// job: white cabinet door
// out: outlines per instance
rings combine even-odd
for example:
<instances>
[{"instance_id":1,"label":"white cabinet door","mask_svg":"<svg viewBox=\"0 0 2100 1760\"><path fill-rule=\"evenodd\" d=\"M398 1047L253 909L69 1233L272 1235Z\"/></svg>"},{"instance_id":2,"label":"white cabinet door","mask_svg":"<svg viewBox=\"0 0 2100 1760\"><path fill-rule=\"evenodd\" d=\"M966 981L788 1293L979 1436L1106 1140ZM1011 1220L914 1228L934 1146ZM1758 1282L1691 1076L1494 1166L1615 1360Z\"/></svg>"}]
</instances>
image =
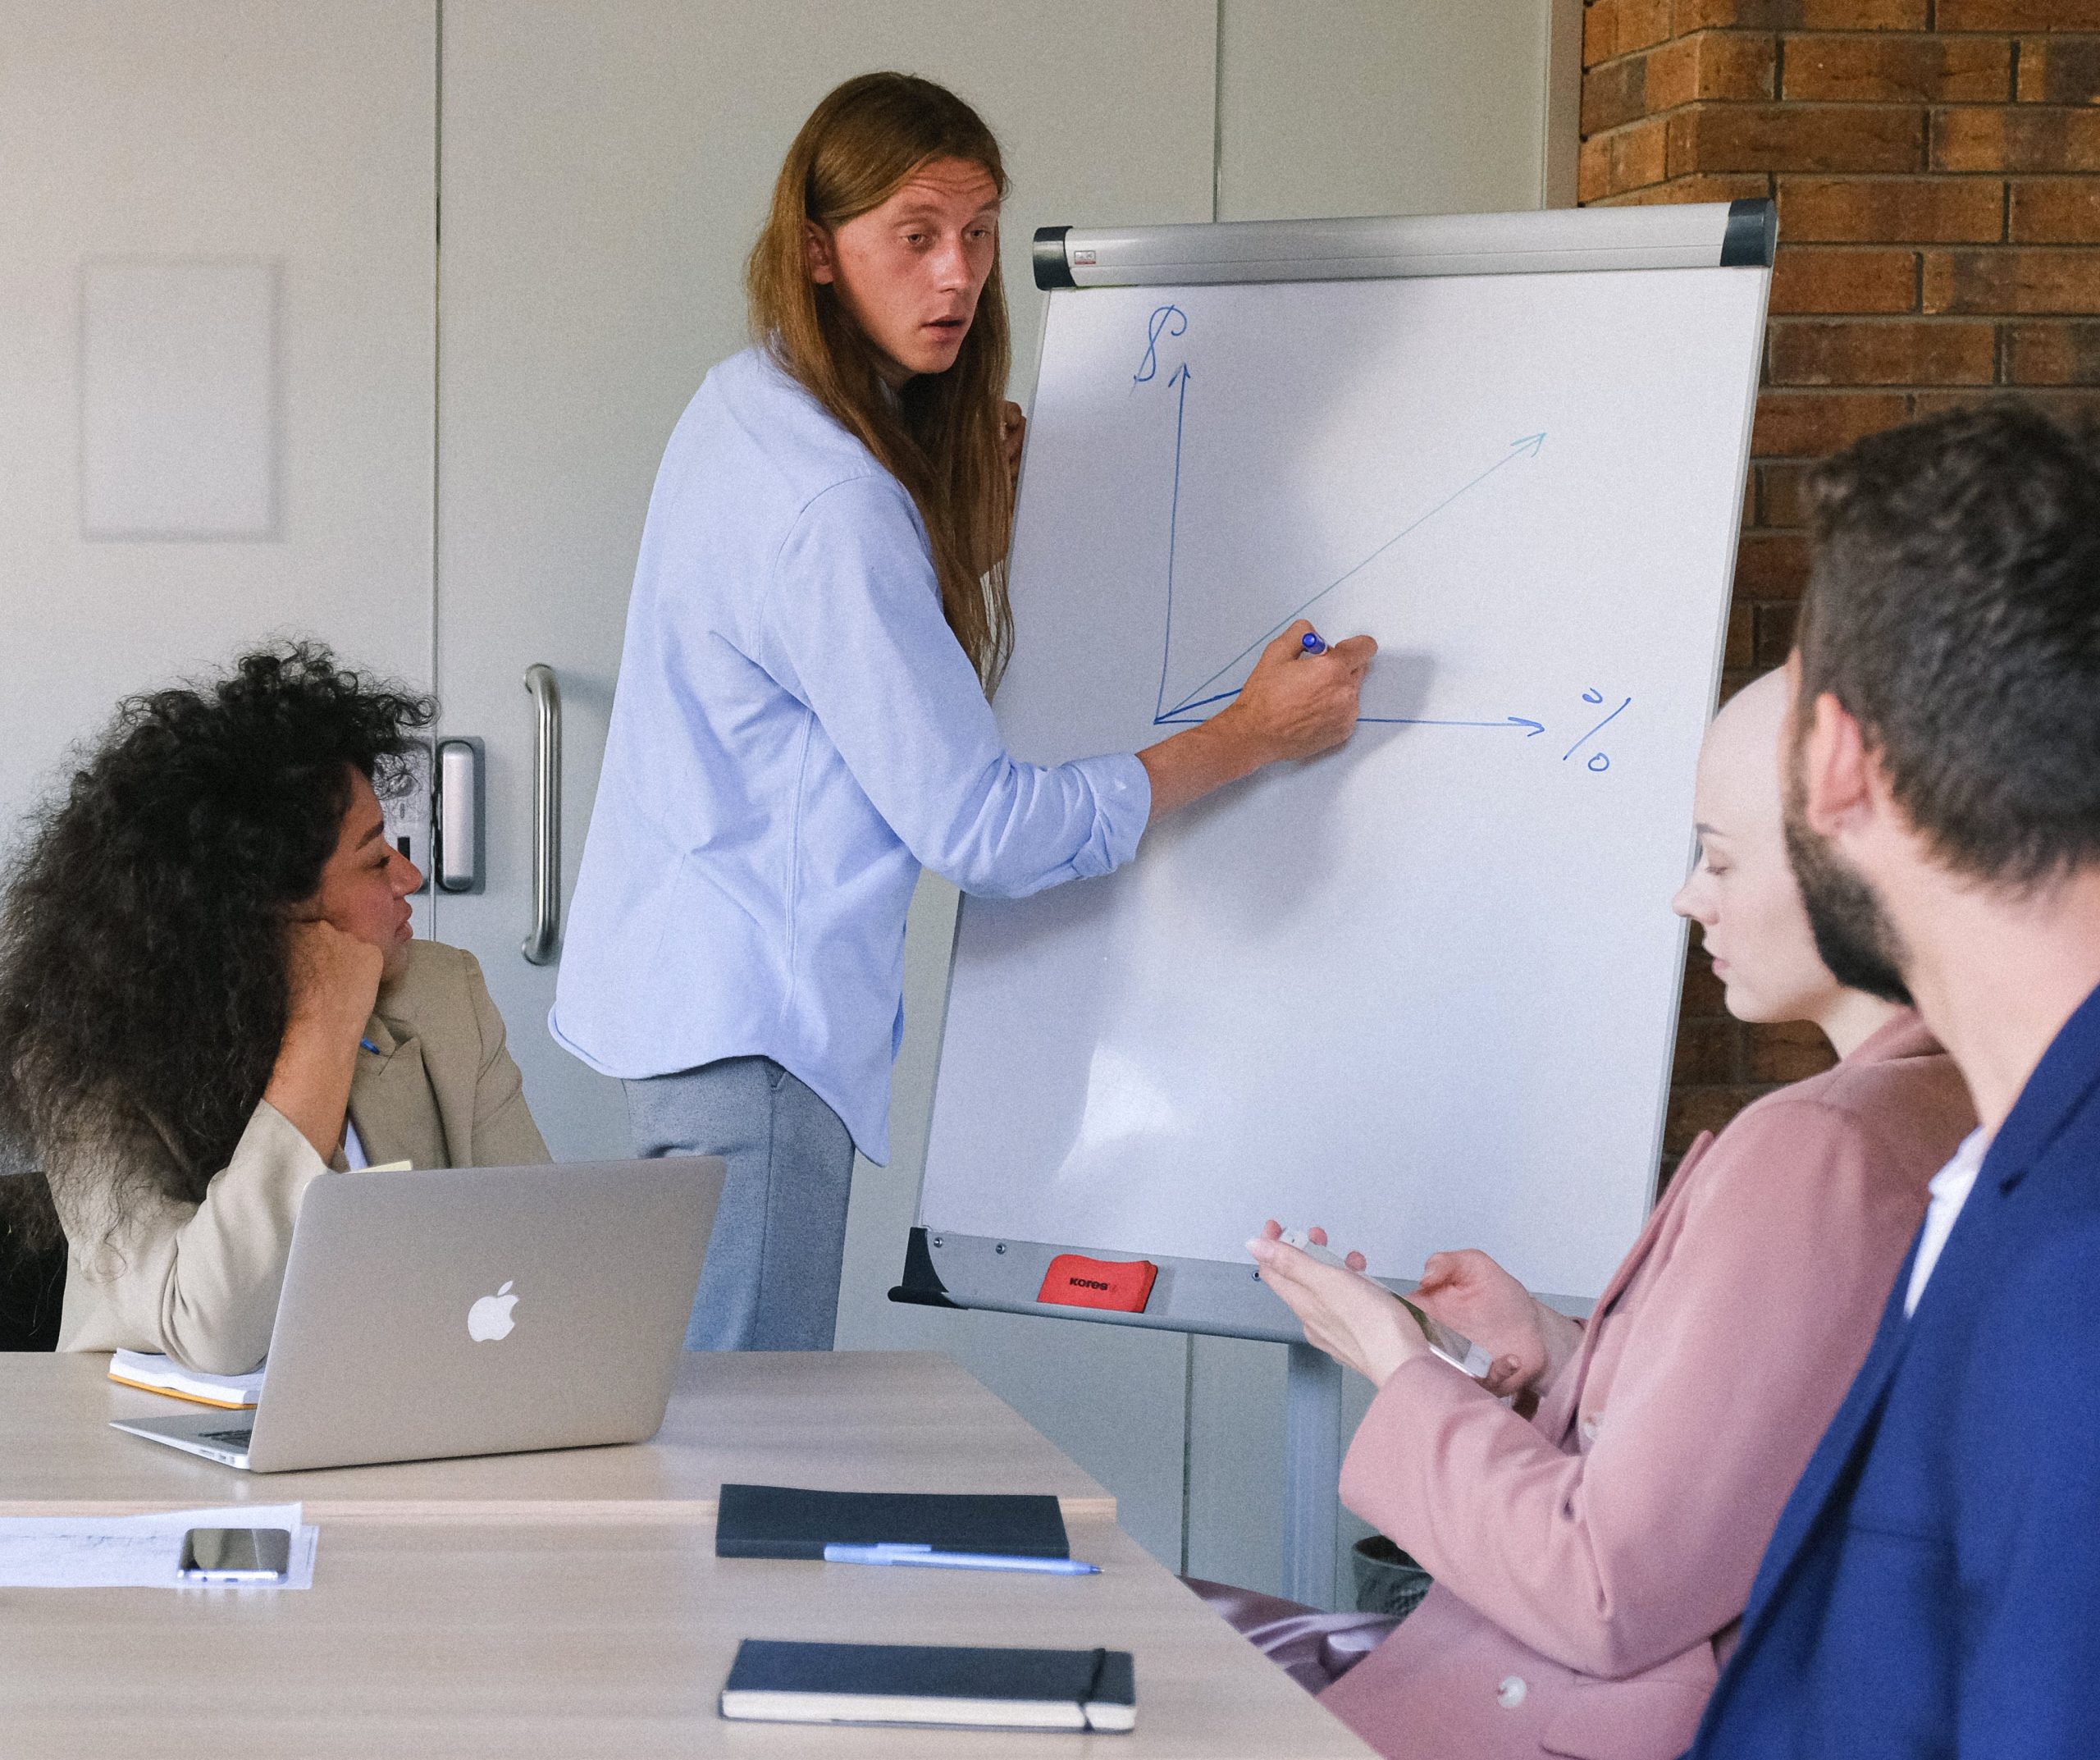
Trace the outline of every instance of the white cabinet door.
<instances>
[{"instance_id":1,"label":"white cabinet door","mask_svg":"<svg viewBox=\"0 0 2100 1760\"><path fill-rule=\"evenodd\" d=\"M427 686L431 678L436 25L431 0L275 0L267 7L195 4L194 0L0 0L0 809L11 840L22 811L60 775L67 744L98 729L121 695L204 669L274 633L317 634L354 662Z\"/></svg>"}]
</instances>

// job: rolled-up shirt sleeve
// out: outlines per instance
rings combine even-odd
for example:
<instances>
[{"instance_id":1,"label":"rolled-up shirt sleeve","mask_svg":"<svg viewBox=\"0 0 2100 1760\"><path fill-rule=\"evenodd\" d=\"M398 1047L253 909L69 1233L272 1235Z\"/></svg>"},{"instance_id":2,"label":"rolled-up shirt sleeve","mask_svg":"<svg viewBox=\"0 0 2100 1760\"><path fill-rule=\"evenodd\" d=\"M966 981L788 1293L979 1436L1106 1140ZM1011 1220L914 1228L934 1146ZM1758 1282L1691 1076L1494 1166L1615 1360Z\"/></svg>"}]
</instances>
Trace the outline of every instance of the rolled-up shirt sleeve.
<instances>
[{"instance_id":1,"label":"rolled-up shirt sleeve","mask_svg":"<svg viewBox=\"0 0 2100 1760\"><path fill-rule=\"evenodd\" d=\"M1018 898L1067 880L1104 875L1134 855L1150 813L1150 784L1142 763L1132 754L1089 757L1049 767L1018 761L1007 753L976 674L943 617L937 580L915 510L893 478L874 475L833 484L806 504L783 543L763 605L756 660L814 713L862 790L916 860L974 894Z\"/></svg>"}]
</instances>

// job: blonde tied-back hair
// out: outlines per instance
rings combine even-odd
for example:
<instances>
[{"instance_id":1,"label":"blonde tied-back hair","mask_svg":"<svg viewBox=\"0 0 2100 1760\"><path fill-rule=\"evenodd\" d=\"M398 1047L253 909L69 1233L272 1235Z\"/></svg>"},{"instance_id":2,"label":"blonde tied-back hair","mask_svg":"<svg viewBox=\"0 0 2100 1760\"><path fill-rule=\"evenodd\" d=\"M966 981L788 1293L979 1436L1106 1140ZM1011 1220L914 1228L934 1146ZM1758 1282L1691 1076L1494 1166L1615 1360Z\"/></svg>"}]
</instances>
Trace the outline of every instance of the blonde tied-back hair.
<instances>
[{"instance_id":1,"label":"blonde tied-back hair","mask_svg":"<svg viewBox=\"0 0 2100 1760\"><path fill-rule=\"evenodd\" d=\"M915 376L893 397L879 378L874 349L841 306L833 286L812 281L806 258L806 225L830 230L883 204L930 161L955 158L982 167L1003 198L1008 186L997 139L969 105L940 85L912 75L883 71L851 78L824 97L798 132L781 167L769 216L746 263L746 289L753 337L902 484L918 509L929 535L946 619L988 694L995 689L1011 651L1013 629L1004 568L1014 499L1002 437L1002 399L1010 364L1010 334L997 254L956 362L944 373Z\"/></svg>"}]
</instances>

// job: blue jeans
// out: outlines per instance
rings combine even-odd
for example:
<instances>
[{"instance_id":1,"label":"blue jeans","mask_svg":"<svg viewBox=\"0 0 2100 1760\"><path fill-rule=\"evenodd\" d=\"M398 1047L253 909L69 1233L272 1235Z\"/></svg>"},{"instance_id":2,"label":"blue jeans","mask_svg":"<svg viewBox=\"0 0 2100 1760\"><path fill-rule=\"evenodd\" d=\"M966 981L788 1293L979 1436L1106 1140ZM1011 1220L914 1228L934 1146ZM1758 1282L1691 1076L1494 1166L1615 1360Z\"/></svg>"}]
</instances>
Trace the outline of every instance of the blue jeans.
<instances>
[{"instance_id":1,"label":"blue jeans","mask_svg":"<svg viewBox=\"0 0 2100 1760\"><path fill-rule=\"evenodd\" d=\"M751 1056L721 1060L687 1072L624 1081L635 1155L714 1154L727 1161L727 1180L714 1218L686 1339L692 1350L829 1350L833 1346L854 1149L849 1131L832 1109L800 1080L769 1058Z\"/></svg>"}]
</instances>

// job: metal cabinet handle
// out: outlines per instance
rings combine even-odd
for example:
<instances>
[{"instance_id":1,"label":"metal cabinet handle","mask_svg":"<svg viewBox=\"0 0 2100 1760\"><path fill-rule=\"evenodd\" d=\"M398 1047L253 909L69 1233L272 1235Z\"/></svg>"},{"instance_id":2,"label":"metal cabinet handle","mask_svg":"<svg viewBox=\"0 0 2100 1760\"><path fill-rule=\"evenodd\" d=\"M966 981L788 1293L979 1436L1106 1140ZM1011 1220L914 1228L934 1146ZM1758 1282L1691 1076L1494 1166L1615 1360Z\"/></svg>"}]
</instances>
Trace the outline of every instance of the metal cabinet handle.
<instances>
[{"instance_id":1,"label":"metal cabinet handle","mask_svg":"<svg viewBox=\"0 0 2100 1760\"><path fill-rule=\"evenodd\" d=\"M524 959L536 965L546 965L553 959L560 929L560 821L561 707L559 688L553 670L537 662L526 669L523 687L534 697L536 711L533 815L533 922L521 949Z\"/></svg>"},{"instance_id":2,"label":"metal cabinet handle","mask_svg":"<svg viewBox=\"0 0 2100 1760\"><path fill-rule=\"evenodd\" d=\"M435 880L439 891L455 894L478 894L484 889L482 851L484 839L481 784L484 756L481 740L453 737L439 742L436 749Z\"/></svg>"}]
</instances>

